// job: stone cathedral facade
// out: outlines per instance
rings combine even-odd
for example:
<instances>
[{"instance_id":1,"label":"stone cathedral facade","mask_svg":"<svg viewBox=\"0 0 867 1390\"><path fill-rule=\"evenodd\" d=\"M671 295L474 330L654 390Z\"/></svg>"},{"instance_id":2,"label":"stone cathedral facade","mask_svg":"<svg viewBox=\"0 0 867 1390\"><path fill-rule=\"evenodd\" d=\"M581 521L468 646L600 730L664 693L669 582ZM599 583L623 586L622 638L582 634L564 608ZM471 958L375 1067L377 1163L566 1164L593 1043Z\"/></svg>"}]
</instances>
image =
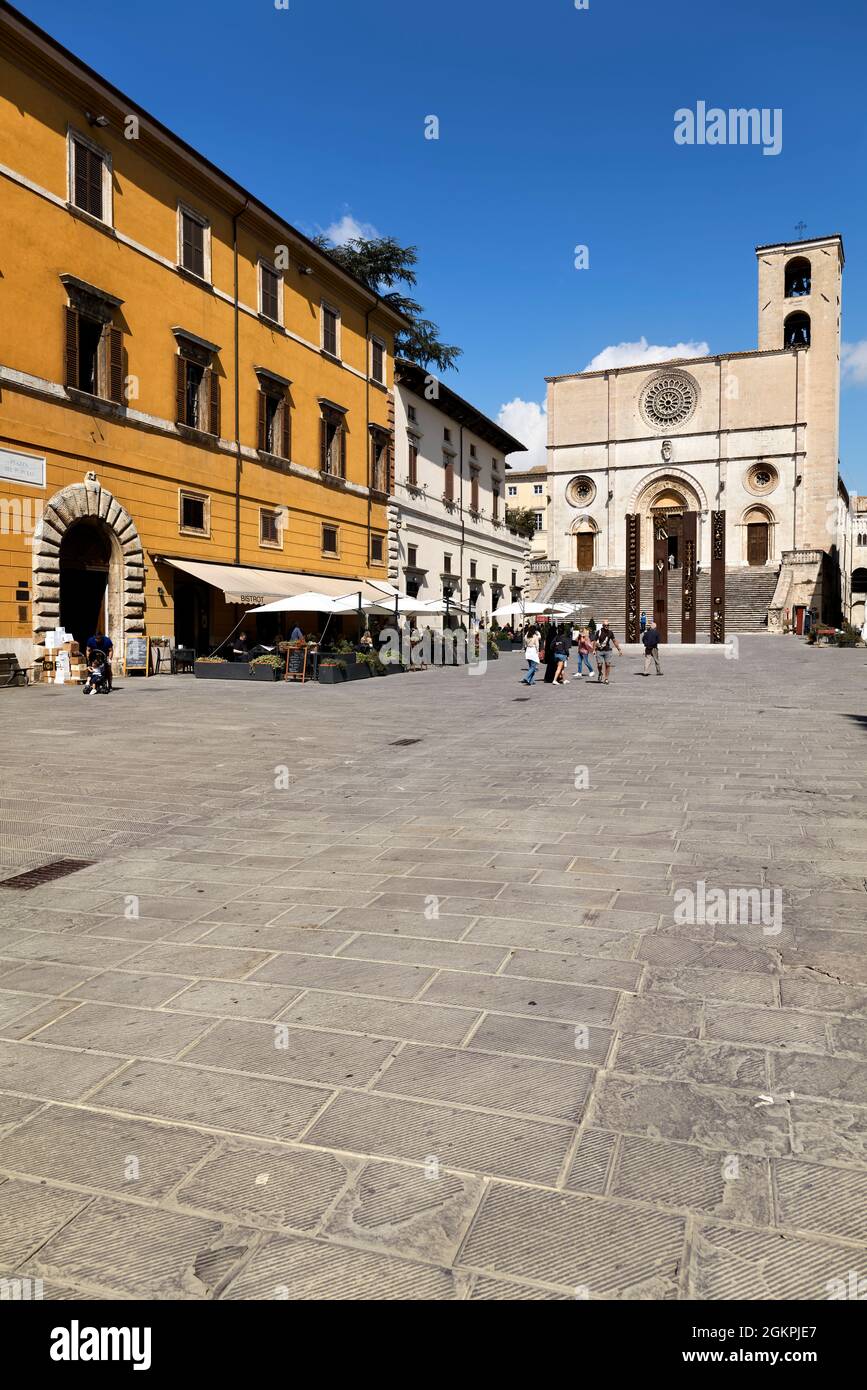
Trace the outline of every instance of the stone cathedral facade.
<instances>
[{"instance_id":1,"label":"stone cathedral facade","mask_svg":"<svg viewBox=\"0 0 867 1390\"><path fill-rule=\"evenodd\" d=\"M623 575L627 565L626 517L637 516L641 569L653 566L655 523L664 519L670 567L679 568L684 556L683 518L695 513L698 570L710 568L712 513L724 511L725 567L735 584L738 571L762 568L768 575L768 626L778 631L797 604L831 617L838 593L838 442L843 246L840 235L756 247L758 274L758 347L752 350L548 378L548 558L553 576Z\"/></svg>"}]
</instances>

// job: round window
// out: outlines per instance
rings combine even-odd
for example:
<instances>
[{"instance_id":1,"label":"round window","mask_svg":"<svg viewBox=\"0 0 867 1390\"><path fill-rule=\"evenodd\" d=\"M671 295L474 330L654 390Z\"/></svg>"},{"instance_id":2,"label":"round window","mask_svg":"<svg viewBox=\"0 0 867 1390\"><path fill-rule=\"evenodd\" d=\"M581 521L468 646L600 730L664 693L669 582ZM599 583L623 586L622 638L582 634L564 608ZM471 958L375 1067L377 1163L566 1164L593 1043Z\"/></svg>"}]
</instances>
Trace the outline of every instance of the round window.
<instances>
[{"instance_id":1,"label":"round window","mask_svg":"<svg viewBox=\"0 0 867 1390\"><path fill-rule=\"evenodd\" d=\"M570 482L566 490L567 502L576 507L589 505L596 496L596 486L589 477L577 477Z\"/></svg>"},{"instance_id":2,"label":"round window","mask_svg":"<svg viewBox=\"0 0 867 1390\"><path fill-rule=\"evenodd\" d=\"M776 470L773 466L763 462L753 465L748 471L746 481L748 489L755 494L763 494L773 491L778 482L778 475Z\"/></svg>"},{"instance_id":3,"label":"round window","mask_svg":"<svg viewBox=\"0 0 867 1390\"><path fill-rule=\"evenodd\" d=\"M698 389L696 383L687 373L675 370L669 370L655 375L645 386L640 398L640 408L645 420L656 430L665 430L685 424L694 413L698 400Z\"/></svg>"}]
</instances>

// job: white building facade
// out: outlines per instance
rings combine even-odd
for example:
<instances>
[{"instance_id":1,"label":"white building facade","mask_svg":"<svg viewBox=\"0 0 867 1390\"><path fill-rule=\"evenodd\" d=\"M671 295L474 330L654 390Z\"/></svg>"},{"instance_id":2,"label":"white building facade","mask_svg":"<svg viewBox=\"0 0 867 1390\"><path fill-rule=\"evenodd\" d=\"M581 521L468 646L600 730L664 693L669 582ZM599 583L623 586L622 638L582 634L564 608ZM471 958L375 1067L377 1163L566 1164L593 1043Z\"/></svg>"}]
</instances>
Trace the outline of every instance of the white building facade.
<instances>
[{"instance_id":1,"label":"white building facade","mask_svg":"<svg viewBox=\"0 0 867 1390\"><path fill-rule=\"evenodd\" d=\"M682 519L685 513L697 513L697 562L706 569L711 560L711 512L725 512L725 560L728 570L758 568L781 576L768 611L780 615L792 602L820 603L830 595L830 571L837 568L838 446L842 241L838 236L758 247L758 345L756 350L548 378L549 466L548 557L560 577L572 572L622 574L626 568L626 517L639 516L641 567L652 567L654 523L664 518L672 565L682 560Z\"/></svg>"},{"instance_id":2,"label":"white building facade","mask_svg":"<svg viewBox=\"0 0 867 1390\"><path fill-rule=\"evenodd\" d=\"M506 527L506 454L523 452L526 446L419 366L401 360L396 365L393 481L389 499L388 578L397 587L420 599L443 599L456 606L450 624L473 617L488 624L494 608L520 598L524 586L528 542Z\"/></svg>"}]
</instances>

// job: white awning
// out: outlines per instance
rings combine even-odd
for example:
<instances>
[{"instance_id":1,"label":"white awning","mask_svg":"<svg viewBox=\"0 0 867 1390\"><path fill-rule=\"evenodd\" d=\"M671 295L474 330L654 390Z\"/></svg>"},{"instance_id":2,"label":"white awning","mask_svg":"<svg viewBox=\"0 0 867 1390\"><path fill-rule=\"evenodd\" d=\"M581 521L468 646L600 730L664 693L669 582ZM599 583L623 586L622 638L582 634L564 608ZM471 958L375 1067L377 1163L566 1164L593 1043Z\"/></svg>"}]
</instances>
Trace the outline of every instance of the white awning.
<instances>
[{"instance_id":1,"label":"white awning","mask_svg":"<svg viewBox=\"0 0 867 1390\"><path fill-rule=\"evenodd\" d=\"M222 591L226 602L242 605L249 609L262 605L272 600L300 595L314 590L333 598L362 593L363 598L382 603L383 593L369 582L359 578L325 576L221 564L168 557L164 557L167 564Z\"/></svg>"}]
</instances>

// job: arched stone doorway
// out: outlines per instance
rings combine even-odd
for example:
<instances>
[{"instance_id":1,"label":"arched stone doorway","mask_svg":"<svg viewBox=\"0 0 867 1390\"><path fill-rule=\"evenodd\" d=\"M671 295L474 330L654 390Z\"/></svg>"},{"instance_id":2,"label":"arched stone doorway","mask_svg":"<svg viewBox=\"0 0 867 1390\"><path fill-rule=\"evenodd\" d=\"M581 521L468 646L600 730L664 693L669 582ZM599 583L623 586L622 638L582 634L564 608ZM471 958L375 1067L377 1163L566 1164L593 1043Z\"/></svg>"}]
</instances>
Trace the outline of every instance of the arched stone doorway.
<instances>
[{"instance_id":1,"label":"arched stone doorway","mask_svg":"<svg viewBox=\"0 0 867 1390\"><path fill-rule=\"evenodd\" d=\"M675 565L680 566L683 557L682 520L684 512L707 513L708 507L706 496L698 483L688 474L679 470L667 469L639 484L630 500L628 511L641 516L641 566L646 568L652 567L654 551L654 522L664 520L669 534L669 555L673 554Z\"/></svg>"},{"instance_id":2,"label":"arched stone doorway","mask_svg":"<svg viewBox=\"0 0 867 1390\"><path fill-rule=\"evenodd\" d=\"M743 536L742 559L749 567L761 567L767 564L773 555L773 540L774 520L773 513L763 506L754 506L745 513L742 522Z\"/></svg>"},{"instance_id":3,"label":"arched stone doorway","mask_svg":"<svg viewBox=\"0 0 867 1390\"><path fill-rule=\"evenodd\" d=\"M45 633L62 624L69 627L79 641L92 633L84 630L91 622L103 627L113 643L119 660L126 636L144 634L144 556L138 533L131 517L110 492L101 487L95 473L89 472L82 483L70 485L54 495L46 505L33 537L33 620L34 644L43 646Z\"/></svg>"},{"instance_id":4,"label":"arched stone doorway","mask_svg":"<svg viewBox=\"0 0 867 1390\"><path fill-rule=\"evenodd\" d=\"M574 563L577 570L583 572L588 572L594 570L596 559L595 551L598 528L594 520L587 516L581 516L572 523L572 536Z\"/></svg>"}]
</instances>

